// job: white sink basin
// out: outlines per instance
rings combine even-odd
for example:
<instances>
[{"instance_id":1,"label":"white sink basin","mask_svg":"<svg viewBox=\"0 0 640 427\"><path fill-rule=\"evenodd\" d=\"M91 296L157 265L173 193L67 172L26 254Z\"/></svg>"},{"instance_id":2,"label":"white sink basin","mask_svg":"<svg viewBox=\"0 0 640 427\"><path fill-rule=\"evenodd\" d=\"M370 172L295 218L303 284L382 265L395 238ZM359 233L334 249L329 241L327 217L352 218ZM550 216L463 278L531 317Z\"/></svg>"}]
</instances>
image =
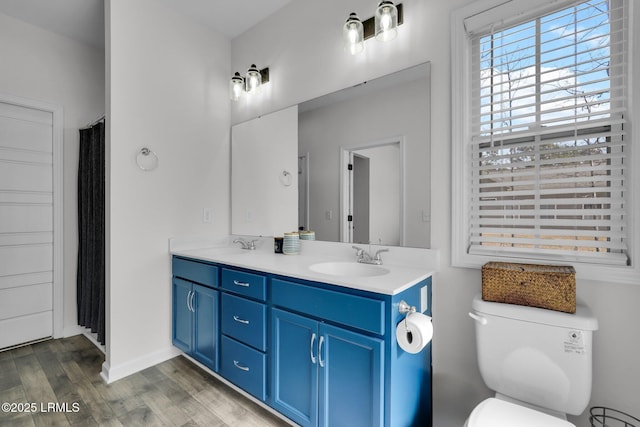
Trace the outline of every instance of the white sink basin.
<instances>
[{"instance_id":1,"label":"white sink basin","mask_svg":"<svg viewBox=\"0 0 640 427\"><path fill-rule=\"evenodd\" d=\"M353 277L369 277L385 275L389 273L389 270L383 267L375 265L358 263L356 262L324 262L322 263L317 263L310 266L309 269L315 272L334 276Z\"/></svg>"}]
</instances>

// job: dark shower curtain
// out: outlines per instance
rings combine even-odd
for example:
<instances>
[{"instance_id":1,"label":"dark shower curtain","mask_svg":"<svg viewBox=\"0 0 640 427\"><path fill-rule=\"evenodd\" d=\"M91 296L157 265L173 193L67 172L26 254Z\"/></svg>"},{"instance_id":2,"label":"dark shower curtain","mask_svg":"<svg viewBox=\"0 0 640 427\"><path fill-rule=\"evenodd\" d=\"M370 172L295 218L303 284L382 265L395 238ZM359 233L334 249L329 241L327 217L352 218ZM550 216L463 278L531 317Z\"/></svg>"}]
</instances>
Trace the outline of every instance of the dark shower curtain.
<instances>
[{"instance_id":1,"label":"dark shower curtain","mask_svg":"<svg viewBox=\"0 0 640 427\"><path fill-rule=\"evenodd\" d=\"M78 235L79 233L77 272L77 310L78 324L91 329L92 333L97 333L97 339L101 344L105 345L105 126L103 121L88 128L80 129L80 142L78 176Z\"/></svg>"}]
</instances>

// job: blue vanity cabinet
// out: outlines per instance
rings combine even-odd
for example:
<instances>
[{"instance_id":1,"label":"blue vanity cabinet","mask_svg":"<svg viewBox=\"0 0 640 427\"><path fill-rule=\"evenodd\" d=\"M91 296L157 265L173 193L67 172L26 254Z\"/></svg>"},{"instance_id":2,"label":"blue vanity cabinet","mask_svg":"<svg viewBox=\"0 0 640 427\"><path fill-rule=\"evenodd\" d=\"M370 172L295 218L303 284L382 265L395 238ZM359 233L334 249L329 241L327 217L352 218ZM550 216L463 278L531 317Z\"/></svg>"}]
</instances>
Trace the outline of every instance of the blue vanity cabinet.
<instances>
[{"instance_id":1,"label":"blue vanity cabinet","mask_svg":"<svg viewBox=\"0 0 640 427\"><path fill-rule=\"evenodd\" d=\"M229 267L221 267L221 333L220 374L227 379L262 401L267 398L267 333L266 276Z\"/></svg>"},{"instance_id":2,"label":"blue vanity cabinet","mask_svg":"<svg viewBox=\"0 0 640 427\"><path fill-rule=\"evenodd\" d=\"M174 257L173 261L172 296L172 340L174 345L212 370L217 371L218 331L218 291L213 288L217 285L218 268L213 265Z\"/></svg>"},{"instance_id":3,"label":"blue vanity cabinet","mask_svg":"<svg viewBox=\"0 0 640 427\"><path fill-rule=\"evenodd\" d=\"M172 285L173 299L173 344L221 376L299 425L306 427L388 427L417 425L427 427L432 426L431 363L431 343L416 355L403 351L396 342L396 328L406 316L398 310L401 301L427 315L431 316L431 278L427 277L392 294L383 294L216 263L174 256Z\"/></svg>"},{"instance_id":4,"label":"blue vanity cabinet","mask_svg":"<svg viewBox=\"0 0 640 427\"><path fill-rule=\"evenodd\" d=\"M360 426L365 427L380 426L384 425L384 347L382 338L350 330L353 326L350 320L366 329L379 329L384 318L384 301L377 300L281 280L272 279L272 303L283 308L272 308L271 332L272 352L272 407L302 426ZM358 313L368 312L364 324Z\"/></svg>"}]
</instances>

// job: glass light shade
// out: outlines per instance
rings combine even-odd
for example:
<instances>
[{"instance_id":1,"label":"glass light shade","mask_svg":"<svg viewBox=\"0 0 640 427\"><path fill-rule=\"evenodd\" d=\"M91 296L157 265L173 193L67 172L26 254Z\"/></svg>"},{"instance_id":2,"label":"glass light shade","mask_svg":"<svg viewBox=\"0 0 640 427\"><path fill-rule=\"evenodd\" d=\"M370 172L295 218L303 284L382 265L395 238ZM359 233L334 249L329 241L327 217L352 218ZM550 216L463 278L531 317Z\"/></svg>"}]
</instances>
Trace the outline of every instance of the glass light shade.
<instances>
[{"instance_id":1,"label":"glass light shade","mask_svg":"<svg viewBox=\"0 0 640 427\"><path fill-rule=\"evenodd\" d=\"M244 80L237 71L231 79L230 84L230 100L236 101L240 99L244 90Z\"/></svg>"},{"instance_id":2,"label":"glass light shade","mask_svg":"<svg viewBox=\"0 0 640 427\"><path fill-rule=\"evenodd\" d=\"M375 38L380 41L388 41L392 40L397 36L398 16L397 8L392 1L381 1L376 9L375 18Z\"/></svg>"},{"instance_id":3,"label":"glass light shade","mask_svg":"<svg viewBox=\"0 0 640 427\"><path fill-rule=\"evenodd\" d=\"M356 13L351 13L343 28L343 34L344 50L353 55L358 54L364 50L364 30L363 25Z\"/></svg>"},{"instance_id":4,"label":"glass light shade","mask_svg":"<svg viewBox=\"0 0 640 427\"><path fill-rule=\"evenodd\" d=\"M260 73L255 64L252 64L248 70L246 74L245 80L246 88L247 93L252 94L258 92L261 86L262 82L262 77Z\"/></svg>"}]
</instances>

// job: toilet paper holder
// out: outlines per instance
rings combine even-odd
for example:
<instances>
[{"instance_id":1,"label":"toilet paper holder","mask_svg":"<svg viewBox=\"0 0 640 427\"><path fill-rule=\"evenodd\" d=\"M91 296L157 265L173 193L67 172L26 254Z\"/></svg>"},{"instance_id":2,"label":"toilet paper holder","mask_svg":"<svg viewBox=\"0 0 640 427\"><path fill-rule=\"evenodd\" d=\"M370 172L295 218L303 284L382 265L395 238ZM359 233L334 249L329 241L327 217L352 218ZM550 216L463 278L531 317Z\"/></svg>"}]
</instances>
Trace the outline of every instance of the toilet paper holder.
<instances>
[{"instance_id":1,"label":"toilet paper holder","mask_svg":"<svg viewBox=\"0 0 640 427\"><path fill-rule=\"evenodd\" d=\"M402 300L398 305L398 312L405 317L396 325L396 340L400 348L407 353L416 354L423 350L432 340L433 332L431 317L418 312L415 306L409 305L406 301Z\"/></svg>"},{"instance_id":2,"label":"toilet paper holder","mask_svg":"<svg viewBox=\"0 0 640 427\"><path fill-rule=\"evenodd\" d=\"M399 304L398 309L400 314L409 314L414 313L416 312L416 308L415 306L411 306L403 300L401 300Z\"/></svg>"}]
</instances>

